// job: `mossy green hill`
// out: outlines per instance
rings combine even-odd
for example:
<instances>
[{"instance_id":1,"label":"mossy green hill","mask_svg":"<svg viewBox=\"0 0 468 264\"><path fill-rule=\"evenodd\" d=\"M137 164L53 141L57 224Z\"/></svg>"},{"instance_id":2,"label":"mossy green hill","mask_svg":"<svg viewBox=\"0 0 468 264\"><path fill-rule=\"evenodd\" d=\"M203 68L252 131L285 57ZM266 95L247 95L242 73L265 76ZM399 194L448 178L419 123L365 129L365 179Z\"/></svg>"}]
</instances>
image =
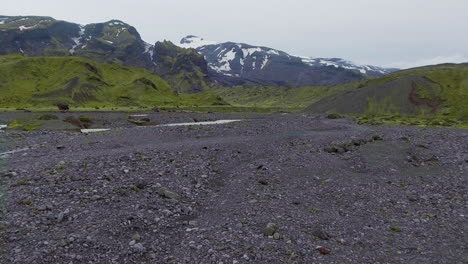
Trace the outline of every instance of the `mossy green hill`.
<instances>
[{"instance_id":1,"label":"mossy green hill","mask_svg":"<svg viewBox=\"0 0 468 264\"><path fill-rule=\"evenodd\" d=\"M355 114L373 116L383 116L387 115L402 116L409 116L425 118L440 118L456 120L464 123L468 123L468 64L444 64L446 65L429 66L402 71L391 74L385 77L354 84L348 89L322 99L306 108L305 112L314 113L335 112L343 114Z\"/></svg>"},{"instance_id":2,"label":"mossy green hill","mask_svg":"<svg viewBox=\"0 0 468 264\"><path fill-rule=\"evenodd\" d=\"M220 97L211 93L203 93L188 95L179 94L164 80L160 77L143 69L123 66L118 64L105 64L78 57L26 57L19 55L0 56L0 108L49 108L56 104L60 103L82 108L95 107L105 108L116 107L147 107L160 106L171 107L220 105L225 104Z\"/></svg>"}]
</instances>

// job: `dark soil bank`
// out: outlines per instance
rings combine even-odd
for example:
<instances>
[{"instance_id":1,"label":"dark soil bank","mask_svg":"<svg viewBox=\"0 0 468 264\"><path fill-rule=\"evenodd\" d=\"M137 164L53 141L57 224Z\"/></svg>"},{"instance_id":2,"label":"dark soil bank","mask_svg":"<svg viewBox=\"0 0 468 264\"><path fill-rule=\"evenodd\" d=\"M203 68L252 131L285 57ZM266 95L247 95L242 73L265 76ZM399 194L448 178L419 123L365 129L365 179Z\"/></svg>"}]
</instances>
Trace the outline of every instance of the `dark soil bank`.
<instances>
[{"instance_id":1,"label":"dark soil bank","mask_svg":"<svg viewBox=\"0 0 468 264\"><path fill-rule=\"evenodd\" d=\"M223 119L246 119L240 122L219 125L180 127L139 127L125 120L126 114L87 113L98 127L111 127L111 131L86 135L73 130L59 130L26 132L14 131L0 132L0 152L19 150L15 153L0 155L0 169L2 213L0 221L1 263L292 263L465 263L468 258L467 241L468 131L460 129L370 126L361 126L344 119L333 120L297 115L251 115L158 113L149 115L152 124ZM0 113L0 119L5 122L32 114ZM59 114L61 120L68 114Z\"/></svg>"}]
</instances>

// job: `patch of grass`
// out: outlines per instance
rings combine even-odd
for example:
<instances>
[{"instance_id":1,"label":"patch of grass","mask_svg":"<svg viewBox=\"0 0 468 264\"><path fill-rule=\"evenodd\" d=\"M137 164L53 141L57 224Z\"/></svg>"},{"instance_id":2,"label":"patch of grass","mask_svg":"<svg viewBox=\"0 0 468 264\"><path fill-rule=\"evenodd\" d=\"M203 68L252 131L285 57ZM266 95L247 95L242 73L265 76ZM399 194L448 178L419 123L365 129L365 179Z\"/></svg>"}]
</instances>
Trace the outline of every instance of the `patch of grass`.
<instances>
[{"instance_id":1,"label":"patch of grass","mask_svg":"<svg viewBox=\"0 0 468 264\"><path fill-rule=\"evenodd\" d=\"M360 83L348 84L346 89L330 96L324 98L308 107L305 111L312 113L337 112L342 114L359 116L359 123L378 124L400 124L428 126L449 126L464 127L468 126L468 78L468 64L448 64L416 68L397 72L381 78L369 80Z\"/></svg>"},{"instance_id":2,"label":"patch of grass","mask_svg":"<svg viewBox=\"0 0 468 264\"><path fill-rule=\"evenodd\" d=\"M378 115L362 115L357 117L356 120L358 124L379 125L410 125L424 127L454 127L467 128L468 124L460 120L453 119L449 117L437 116L409 116L382 114Z\"/></svg>"},{"instance_id":3,"label":"patch of grass","mask_svg":"<svg viewBox=\"0 0 468 264\"><path fill-rule=\"evenodd\" d=\"M320 212L320 210L316 208L310 207L312 208L308 208L307 211L309 211L311 213L315 214Z\"/></svg>"},{"instance_id":4,"label":"patch of grass","mask_svg":"<svg viewBox=\"0 0 468 264\"><path fill-rule=\"evenodd\" d=\"M168 83L159 76L139 68L126 67L116 64L109 64L97 63L90 60L78 57L26 57L19 55L0 56L0 108L54 109L57 103L68 104L71 109L96 109L129 108L134 107L138 108L167 107L190 107L220 105L227 105L222 98L211 92L186 95L180 95L171 88ZM137 80L147 80L142 82Z\"/></svg>"},{"instance_id":5,"label":"patch of grass","mask_svg":"<svg viewBox=\"0 0 468 264\"><path fill-rule=\"evenodd\" d=\"M236 107L241 107L279 109L292 109L295 111L302 109L314 103L327 96L329 96L341 91L348 89L348 85L342 85L333 87L323 86L286 87L266 86L240 86L229 88L212 88L212 91L218 94L229 104Z\"/></svg>"},{"instance_id":6,"label":"patch of grass","mask_svg":"<svg viewBox=\"0 0 468 264\"><path fill-rule=\"evenodd\" d=\"M40 128L43 124L26 120L13 120L8 124L7 129L19 130L28 131L26 132L34 131Z\"/></svg>"},{"instance_id":7,"label":"patch of grass","mask_svg":"<svg viewBox=\"0 0 468 264\"><path fill-rule=\"evenodd\" d=\"M92 123L92 119L90 117L84 116L80 116L79 119L82 123Z\"/></svg>"}]
</instances>

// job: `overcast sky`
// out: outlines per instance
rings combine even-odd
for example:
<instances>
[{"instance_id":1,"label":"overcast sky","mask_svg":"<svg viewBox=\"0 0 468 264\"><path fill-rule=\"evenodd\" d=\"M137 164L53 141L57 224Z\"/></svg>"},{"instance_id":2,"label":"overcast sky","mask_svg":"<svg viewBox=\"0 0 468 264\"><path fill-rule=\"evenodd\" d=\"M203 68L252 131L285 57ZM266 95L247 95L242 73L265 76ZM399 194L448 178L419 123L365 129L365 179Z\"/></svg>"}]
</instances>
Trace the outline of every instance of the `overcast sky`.
<instances>
[{"instance_id":1,"label":"overcast sky","mask_svg":"<svg viewBox=\"0 0 468 264\"><path fill-rule=\"evenodd\" d=\"M0 15L43 15L82 24L106 21L112 19L120 19L136 27L145 41L152 43L165 39L177 42L186 35L192 34L216 41L233 41L265 46L285 51L293 55L320 57L340 57L360 63L403 68L421 65L448 62L468 62L468 0L234 0L48 0L16 0L2 2L0 6Z\"/></svg>"}]
</instances>

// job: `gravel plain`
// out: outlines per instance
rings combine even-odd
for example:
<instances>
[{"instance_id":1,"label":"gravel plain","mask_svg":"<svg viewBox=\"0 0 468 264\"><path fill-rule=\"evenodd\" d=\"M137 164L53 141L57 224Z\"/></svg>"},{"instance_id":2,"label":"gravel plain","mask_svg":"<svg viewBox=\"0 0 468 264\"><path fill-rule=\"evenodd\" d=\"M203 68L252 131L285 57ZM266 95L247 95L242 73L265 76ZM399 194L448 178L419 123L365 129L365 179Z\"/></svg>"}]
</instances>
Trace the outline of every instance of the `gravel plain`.
<instances>
[{"instance_id":1,"label":"gravel plain","mask_svg":"<svg viewBox=\"0 0 468 264\"><path fill-rule=\"evenodd\" d=\"M138 126L127 121L127 113L85 113L93 122L93 128L111 128L106 132L83 134L76 128L62 125L60 120L50 121L40 130L29 132L7 130L0 135L0 263L265 263L467 263L468 130L464 129L356 125L353 121L295 114L224 114L150 113L148 126ZM155 127L161 124L222 120L239 119L243 121L214 125ZM36 113L0 113L0 125L15 119L32 117ZM80 113L54 113L61 119Z\"/></svg>"}]
</instances>

